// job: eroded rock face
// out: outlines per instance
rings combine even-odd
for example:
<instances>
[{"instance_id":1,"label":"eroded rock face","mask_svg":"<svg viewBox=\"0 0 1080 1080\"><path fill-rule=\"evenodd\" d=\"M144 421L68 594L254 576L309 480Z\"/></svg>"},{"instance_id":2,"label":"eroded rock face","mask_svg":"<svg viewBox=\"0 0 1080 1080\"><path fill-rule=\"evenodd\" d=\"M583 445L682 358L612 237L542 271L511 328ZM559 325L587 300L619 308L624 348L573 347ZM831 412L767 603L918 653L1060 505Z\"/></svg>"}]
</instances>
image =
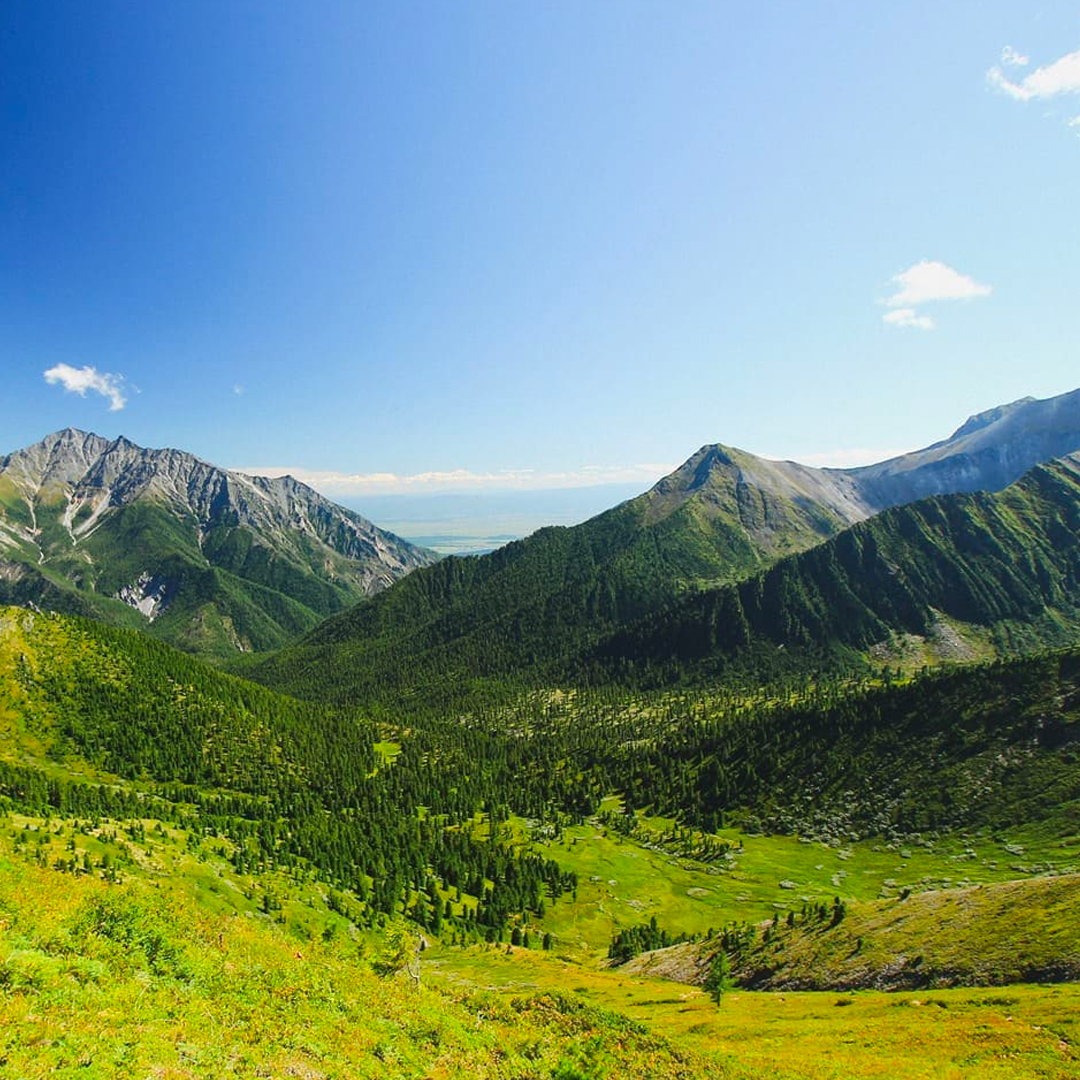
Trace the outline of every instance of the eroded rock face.
<instances>
[{"instance_id":1,"label":"eroded rock face","mask_svg":"<svg viewBox=\"0 0 1080 1080\"><path fill-rule=\"evenodd\" d=\"M176 590L177 583L162 576L143 572L131 585L122 587L117 594L117 599L135 608L151 622L163 611L167 608Z\"/></svg>"},{"instance_id":2,"label":"eroded rock face","mask_svg":"<svg viewBox=\"0 0 1080 1080\"><path fill-rule=\"evenodd\" d=\"M44 539L37 517L43 506L62 508L61 523L70 545L74 545L100 527L102 520L117 509L144 501L169 508L179 517L197 526L203 536L214 527L246 527L271 547L296 554L307 542L360 565L342 569L368 591L376 591L412 568L432 561L431 554L379 529L363 517L335 504L291 477L273 478L253 477L216 467L182 451L142 449L123 437L110 442L94 434L67 429L0 460L0 478L6 478L26 509L16 517L4 512L9 538L15 532L22 539Z\"/></svg>"},{"instance_id":3,"label":"eroded rock face","mask_svg":"<svg viewBox=\"0 0 1080 1080\"><path fill-rule=\"evenodd\" d=\"M1004 489L1036 465L1080 451L1080 389L1048 400L1024 399L972 416L947 439L924 449L871 466L846 471L877 509L908 503L926 496L983 490L994 491Z\"/></svg>"}]
</instances>

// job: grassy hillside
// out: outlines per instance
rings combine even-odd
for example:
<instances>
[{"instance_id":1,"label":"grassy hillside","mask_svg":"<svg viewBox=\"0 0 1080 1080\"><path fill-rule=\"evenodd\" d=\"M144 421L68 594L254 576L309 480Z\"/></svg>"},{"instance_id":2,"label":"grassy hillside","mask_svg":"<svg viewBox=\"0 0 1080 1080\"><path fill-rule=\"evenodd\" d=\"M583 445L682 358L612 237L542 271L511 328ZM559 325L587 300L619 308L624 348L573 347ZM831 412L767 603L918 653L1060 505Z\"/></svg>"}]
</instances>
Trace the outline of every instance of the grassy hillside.
<instances>
[{"instance_id":1,"label":"grassy hillside","mask_svg":"<svg viewBox=\"0 0 1080 1080\"><path fill-rule=\"evenodd\" d=\"M236 875L214 837L192 843L174 828L153 822L95 823L0 816L0 1053L6 1070L17 1076L332 1076L606 1078L649 1076L847 1080L900 1075L913 1078L1065 1078L1076 1069L1076 986L933 991L912 994L728 993L720 1009L700 990L659 979L571 964L555 954L503 946L431 947L421 955L419 991L400 975L377 977L372 966L386 954L383 938L356 930L326 903L332 895L320 882L277 874ZM86 870L48 869L36 863L69 860ZM263 889L275 894L282 907L264 912Z\"/></svg>"},{"instance_id":2,"label":"grassy hillside","mask_svg":"<svg viewBox=\"0 0 1080 1080\"><path fill-rule=\"evenodd\" d=\"M264 918L212 917L179 897L165 898L137 882L114 886L88 876L64 877L61 890L56 873L0 858L0 1067L18 1077L104 1077L143 1075L209 1078L267 1076L438 1077L603 1078L690 1078L709 1074L704 1064L633 1022L556 992L504 1001L474 994L450 994L411 986L400 977L378 978L348 939L296 941Z\"/></svg>"},{"instance_id":3,"label":"grassy hillside","mask_svg":"<svg viewBox=\"0 0 1080 1080\"><path fill-rule=\"evenodd\" d=\"M700 937L735 920L754 922L791 911L790 964L800 963L799 940L840 942L864 922L864 956L949 957L940 922L1021 976L1058 977L1073 960L1073 900L1040 893L1048 918L1023 920L1023 881L997 907L973 905L964 889L1003 881L1077 868L1080 852L1075 805L1058 799L1070 779L1079 661L1076 653L945 673L902 686L824 683L795 697L737 691L614 696L611 690L530 696L515 713L496 700L489 716L459 715L426 729L295 701L225 675L146 637L73 619L9 610L0 615L0 1031L0 1056L16 1075L301 1075L586 1078L656 1076L831 1080L888 1075L1022 1078L1070 1075L1075 988L943 996L931 1019L879 996L833 998L730 994L719 1011L700 991L595 967L613 933L649 921ZM845 768L861 769L873 753L907 782L927 770L917 795L924 800L938 770L1004 757L1005 766L962 811L990 828L905 834L850 839L869 817L843 816ZM816 838L760 834L787 801L782 773L754 775L733 763L730 816L756 830L698 830L630 807L669 796L692 819L703 791L719 795L716 738L734 738L732 763L765 761L782 730L813 757L817 740L837 747L835 774L826 772ZM432 943L421 959L423 989L376 972L404 915ZM836 894L849 906L836 928L803 921L802 906L829 905ZM1021 826L977 816L993 793ZM888 936L891 911L937 902ZM896 725L898 758L874 734ZM815 823L812 806L795 804L791 820ZM916 1046L929 1029L938 1040L930 1054ZM799 784L794 751L781 762ZM518 931L531 932L531 948L512 944ZM669 771L647 765L670 756Z\"/></svg>"},{"instance_id":4,"label":"grassy hillside","mask_svg":"<svg viewBox=\"0 0 1080 1080\"><path fill-rule=\"evenodd\" d=\"M282 868L298 873L312 872L352 897L357 918L371 924L403 911L437 930L444 922L467 940L496 936L511 915L557 900L574 882L555 864L536 855L510 852L498 836L479 839L459 827L490 799L482 770L471 777L453 764L468 759L468 744L443 749L419 737L405 741L391 763L375 750L377 729L354 715L292 700L224 674L144 636L73 619L6 609L0 617L0 803L25 811L120 818L154 816L227 839L236 869Z\"/></svg>"},{"instance_id":5,"label":"grassy hillside","mask_svg":"<svg viewBox=\"0 0 1080 1080\"><path fill-rule=\"evenodd\" d=\"M1013 986L1003 989L956 989L893 993L863 991L846 993L801 992L765 993L728 991L719 1009L701 989L622 973L556 969L535 956L451 956L432 978L456 987L463 979L501 988L504 997L541 992L549 986L568 987L579 996L627 1014L681 1046L709 1056L710 1076L734 1080L894 1080L1073 1080L1080 1066L1078 1020L1080 1001L1077 985Z\"/></svg>"},{"instance_id":6,"label":"grassy hillside","mask_svg":"<svg viewBox=\"0 0 1080 1080\"><path fill-rule=\"evenodd\" d=\"M1080 981L1080 875L1071 874L898 895L888 900L842 902L841 909L828 901L811 902L755 926L734 927L723 937L642 954L619 968L628 974L660 976L697 984L703 983L711 959L720 948L729 953L733 978L744 987L774 990L912 989L961 985L990 986L1018 983Z\"/></svg>"},{"instance_id":7,"label":"grassy hillside","mask_svg":"<svg viewBox=\"0 0 1080 1080\"><path fill-rule=\"evenodd\" d=\"M538 841L544 852L577 874L579 884L571 901L552 905L536 925L554 934L557 955L585 961L607 956L614 936L655 922L670 937L702 938L732 923L757 924L823 904L829 911L837 895L849 905L933 892L945 895L952 890L1039 878L1049 874L1080 874L1080 828L1025 826L1001 831L988 829L910 837L895 842L876 839L827 843L804 836L760 835L727 828L707 838L719 842L720 853L668 819L640 816L634 835L626 835L603 816L566 829L559 843Z\"/></svg>"}]
</instances>

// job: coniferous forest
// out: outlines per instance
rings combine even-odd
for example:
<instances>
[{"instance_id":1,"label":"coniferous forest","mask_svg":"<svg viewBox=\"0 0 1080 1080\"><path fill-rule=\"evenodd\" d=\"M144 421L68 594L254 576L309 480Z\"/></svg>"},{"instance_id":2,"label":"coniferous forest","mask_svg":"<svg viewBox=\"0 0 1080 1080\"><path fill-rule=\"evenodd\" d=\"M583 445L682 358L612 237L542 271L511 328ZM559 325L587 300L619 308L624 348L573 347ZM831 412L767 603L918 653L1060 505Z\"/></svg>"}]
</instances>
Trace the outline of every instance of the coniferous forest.
<instances>
[{"instance_id":1,"label":"coniferous forest","mask_svg":"<svg viewBox=\"0 0 1080 1080\"><path fill-rule=\"evenodd\" d=\"M547 530L489 556L441 559L278 652L212 664L128 627L14 606L0 614L0 800L12 867L68 883L74 898L100 883L137 906L118 916L87 895L61 929L91 965L101 935L139 946L152 978L197 984L198 951L181 908L143 909L139 894L168 886L176 901L294 937L301 957L316 939L359 972L397 985L515 985L523 977L559 993L575 978L600 1003L613 976L648 996L657 978L673 979L725 1010L740 987L961 988L1032 977L1051 984L1080 978L1080 961L1062 938L1080 915L1058 884L1080 869L1080 646L1076 646L1078 490L1071 462L1042 465L999 494L941 496L886 511L795 554L758 552L721 582L684 528L652 536L630 508L577 530ZM53 993L60 983L7 964L6 985ZM936 932L940 904L978 911L945 940ZM993 931L1006 909L1044 932ZM685 1044L705 1056L684 1075L698 1075L717 1048L710 1035ZM48 943L24 933L19 941L47 967ZM912 913L900 938L888 912L899 903ZM919 965L894 969L901 951L922 949Z\"/></svg>"}]
</instances>

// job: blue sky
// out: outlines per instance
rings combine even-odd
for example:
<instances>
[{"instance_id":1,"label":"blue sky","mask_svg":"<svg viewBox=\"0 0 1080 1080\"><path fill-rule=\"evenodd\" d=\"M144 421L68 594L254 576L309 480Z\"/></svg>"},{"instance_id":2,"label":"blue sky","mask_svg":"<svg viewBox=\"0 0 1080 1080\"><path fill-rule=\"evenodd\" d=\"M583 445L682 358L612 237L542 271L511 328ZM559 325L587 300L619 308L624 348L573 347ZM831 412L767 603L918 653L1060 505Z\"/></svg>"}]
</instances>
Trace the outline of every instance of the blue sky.
<instances>
[{"instance_id":1,"label":"blue sky","mask_svg":"<svg viewBox=\"0 0 1080 1080\"><path fill-rule=\"evenodd\" d=\"M1025 395L1047 396L1080 386L1080 123L1080 2L787 3L423 3L13 2L4 6L0 45L0 325L6 452L66 425L187 449L229 467L290 469L336 495L648 481L710 441L815 463L858 463L942 438L972 412Z\"/></svg>"}]
</instances>

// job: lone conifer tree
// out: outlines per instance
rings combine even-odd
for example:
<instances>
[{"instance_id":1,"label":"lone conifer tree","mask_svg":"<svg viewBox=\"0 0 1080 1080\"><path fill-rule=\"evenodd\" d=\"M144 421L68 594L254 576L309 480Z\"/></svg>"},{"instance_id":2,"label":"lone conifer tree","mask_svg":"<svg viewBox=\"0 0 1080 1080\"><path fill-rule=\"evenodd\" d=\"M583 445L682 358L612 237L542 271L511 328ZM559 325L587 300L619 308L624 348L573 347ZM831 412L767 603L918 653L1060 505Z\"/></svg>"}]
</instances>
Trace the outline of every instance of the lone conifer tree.
<instances>
[{"instance_id":1,"label":"lone conifer tree","mask_svg":"<svg viewBox=\"0 0 1080 1080\"><path fill-rule=\"evenodd\" d=\"M709 972L703 985L718 1007L721 1003L724 993L733 986L730 973L730 962L725 951L721 948L713 957L710 963Z\"/></svg>"}]
</instances>

